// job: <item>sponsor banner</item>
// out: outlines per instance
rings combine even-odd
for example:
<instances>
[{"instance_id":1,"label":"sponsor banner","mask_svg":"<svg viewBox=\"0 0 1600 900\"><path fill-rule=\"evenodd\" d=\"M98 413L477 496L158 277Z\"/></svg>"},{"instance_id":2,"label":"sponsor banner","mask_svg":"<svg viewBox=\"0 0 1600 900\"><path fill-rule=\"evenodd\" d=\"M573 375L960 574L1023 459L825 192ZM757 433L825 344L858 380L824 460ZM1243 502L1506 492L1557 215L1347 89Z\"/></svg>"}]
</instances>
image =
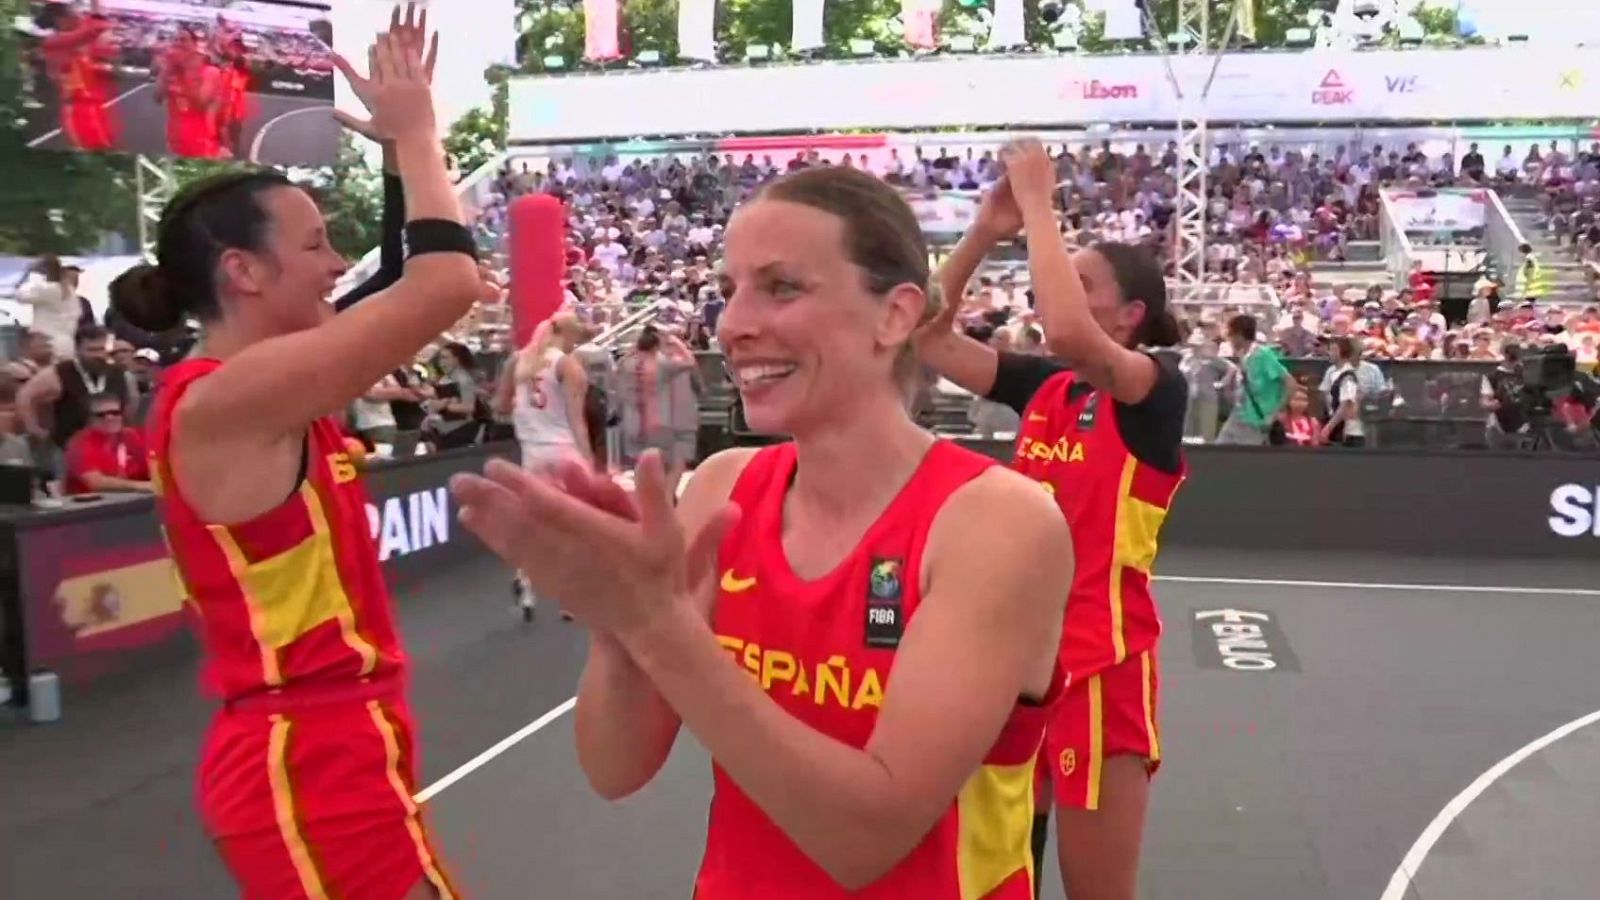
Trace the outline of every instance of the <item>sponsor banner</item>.
<instances>
[{"instance_id":1,"label":"sponsor banner","mask_svg":"<svg viewBox=\"0 0 1600 900\"><path fill-rule=\"evenodd\" d=\"M135 652L187 639L184 611L186 595L168 555L152 501L142 498L86 509L39 513L12 524L16 567L5 576L15 578L21 602L25 666L54 670L70 681L90 679L123 668ZM375 464L365 478L369 494L368 519L391 587L445 571L482 553L475 540L459 529L447 483L455 472L480 469L490 453L510 450L474 448L416 459Z\"/></svg>"},{"instance_id":2,"label":"sponsor banner","mask_svg":"<svg viewBox=\"0 0 1600 900\"><path fill-rule=\"evenodd\" d=\"M942 57L929 60L884 60L516 78L510 85L511 141L524 143L622 139L691 134L767 133L852 128L915 129L942 127L1067 127L1104 123L1171 124L1185 103L1196 103L1211 72L1210 59L1174 59L1171 75L1158 54L1131 56ZM1591 118L1600 106L1600 61L1578 48L1522 47L1447 50L1258 52L1227 54L1204 102L1209 119L1219 122L1505 121Z\"/></svg>"},{"instance_id":3,"label":"sponsor banner","mask_svg":"<svg viewBox=\"0 0 1600 900\"><path fill-rule=\"evenodd\" d=\"M1414 232L1470 230L1485 227L1487 220L1488 199L1486 191L1464 191L1443 190L1435 192L1385 191L1386 196L1402 230L1408 233Z\"/></svg>"},{"instance_id":4,"label":"sponsor banner","mask_svg":"<svg viewBox=\"0 0 1600 900\"><path fill-rule=\"evenodd\" d=\"M1392 450L1298 450L1201 446L1184 448L1191 470L1162 529L1163 546L1371 553L1478 559L1543 558L1593 561L1600 552L1600 459L1566 455ZM1015 453L1012 441L972 441L965 445L1008 463Z\"/></svg>"}]
</instances>

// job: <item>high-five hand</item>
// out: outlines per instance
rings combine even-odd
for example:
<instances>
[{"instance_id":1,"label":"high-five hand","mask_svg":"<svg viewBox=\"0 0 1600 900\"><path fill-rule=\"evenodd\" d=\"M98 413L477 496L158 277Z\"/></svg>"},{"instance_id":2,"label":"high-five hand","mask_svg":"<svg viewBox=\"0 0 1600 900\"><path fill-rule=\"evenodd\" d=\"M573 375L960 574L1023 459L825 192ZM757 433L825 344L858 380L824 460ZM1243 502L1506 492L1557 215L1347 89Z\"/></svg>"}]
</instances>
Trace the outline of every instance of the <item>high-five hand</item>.
<instances>
[{"instance_id":1,"label":"high-five hand","mask_svg":"<svg viewBox=\"0 0 1600 900\"><path fill-rule=\"evenodd\" d=\"M1042 203L1053 206L1053 197L1056 187L1056 178L1054 165L1042 143L1035 139L1026 138L1013 141L1002 148L1000 158L1005 167L1005 179L1008 183L1018 208L1025 212L1031 207Z\"/></svg>"},{"instance_id":2,"label":"high-five hand","mask_svg":"<svg viewBox=\"0 0 1600 900\"><path fill-rule=\"evenodd\" d=\"M386 34L395 38L408 52L413 51L422 58L422 64L428 83L432 84L439 48L439 41L437 32L429 41L427 29L428 21L426 8L419 10L415 3L406 5L403 19L399 4L394 7ZM345 60L338 58L339 65L367 110L368 118L362 118L336 109L333 116L346 129L375 141L382 142L393 139L378 132L371 118L375 112L367 97L357 85L357 78ZM369 76L371 72L372 51L369 51ZM379 34L377 41L381 41L384 35Z\"/></svg>"}]
</instances>

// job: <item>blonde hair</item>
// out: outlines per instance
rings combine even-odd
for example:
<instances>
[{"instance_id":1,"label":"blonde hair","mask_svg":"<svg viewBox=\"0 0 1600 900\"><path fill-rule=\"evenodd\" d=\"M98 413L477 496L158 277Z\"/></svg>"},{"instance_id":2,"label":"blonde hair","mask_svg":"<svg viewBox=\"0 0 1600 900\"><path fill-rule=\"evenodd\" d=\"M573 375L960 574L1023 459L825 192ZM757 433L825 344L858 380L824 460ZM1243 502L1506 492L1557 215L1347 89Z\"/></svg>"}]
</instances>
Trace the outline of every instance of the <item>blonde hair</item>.
<instances>
[{"instance_id":1,"label":"blonde hair","mask_svg":"<svg viewBox=\"0 0 1600 900\"><path fill-rule=\"evenodd\" d=\"M529 343L517 353L514 376L518 382L534 382L552 363L550 351L558 348L562 338L572 339L574 347L589 337L589 329L572 312L559 312L538 327Z\"/></svg>"}]
</instances>

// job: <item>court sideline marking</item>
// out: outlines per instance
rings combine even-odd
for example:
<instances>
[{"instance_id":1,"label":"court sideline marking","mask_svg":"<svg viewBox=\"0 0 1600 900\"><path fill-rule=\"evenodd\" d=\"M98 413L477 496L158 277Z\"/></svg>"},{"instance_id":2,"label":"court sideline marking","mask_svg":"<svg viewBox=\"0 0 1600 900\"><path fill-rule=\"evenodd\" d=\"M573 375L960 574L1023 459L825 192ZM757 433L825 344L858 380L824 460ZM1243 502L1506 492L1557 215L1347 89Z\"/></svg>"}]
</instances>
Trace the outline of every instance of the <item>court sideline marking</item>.
<instances>
[{"instance_id":1,"label":"court sideline marking","mask_svg":"<svg viewBox=\"0 0 1600 900\"><path fill-rule=\"evenodd\" d=\"M63 129L58 127L29 142L27 146L31 149L35 149L57 136L62 134ZM108 102L105 106L114 106L133 94L145 88L153 86L153 82L147 82L137 85Z\"/></svg>"},{"instance_id":2,"label":"court sideline marking","mask_svg":"<svg viewBox=\"0 0 1600 900\"><path fill-rule=\"evenodd\" d=\"M1157 576L1153 579L1158 582L1266 587L1311 588L1408 592L1486 593L1495 594L1578 596L1600 597L1600 590L1572 588L1545 588L1502 586L1470 586L1410 583L1376 583L1197 576ZM576 706L575 695L489 748L415 795L416 802L423 803L431 799L558 719ZM1600 719L1599 711L1592 718ZM1391 900L1386 893L1384 900Z\"/></svg>"},{"instance_id":3,"label":"court sideline marking","mask_svg":"<svg viewBox=\"0 0 1600 900\"><path fill-rule=\"evenodd\" d=\"M260 152L266 136L272 127L287 118L308 112L323 111L331 114L333 107L331 104L310 106L285 112L265 122L255 136L251 145L247 161L252 162L259 162Z\"/></svg>"},{"instance_id":4,"label":"court sideline marking","mask_svg":"<svg viewBox=\"0 0 1600 900\"><path fill-rule=\"evenodd\" d=\"M1600 720L1600 711L1596 711L1559 727L1516 751L1482 774L1452 799L1428 825L1409 850L1392 876L1380 900L1406 900L1412 886L1412 882L1432 849L1448 828L1481 794L1517 765L1541 750L1577 731Z\"/></svg>"}]
</instances>

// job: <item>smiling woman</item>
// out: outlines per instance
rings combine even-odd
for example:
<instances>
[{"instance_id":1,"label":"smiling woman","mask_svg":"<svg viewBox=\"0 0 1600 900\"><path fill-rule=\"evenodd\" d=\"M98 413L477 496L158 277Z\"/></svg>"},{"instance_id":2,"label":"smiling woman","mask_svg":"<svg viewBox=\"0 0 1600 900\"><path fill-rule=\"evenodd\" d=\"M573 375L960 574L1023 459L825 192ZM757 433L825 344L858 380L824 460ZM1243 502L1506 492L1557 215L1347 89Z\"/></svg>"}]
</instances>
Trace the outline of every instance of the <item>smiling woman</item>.
<instances>
[{"instance_id":1,"label":"smiling woman","mask_svg":"<svg viewBox=\"0 0 1600 900\"><path fill-rule=\"evenodd\" d=\"M630 794L655 777L683 724L711 751L716 777L707 844L695 891L697 898L1033 898L1029 840L1034 762L1048 711L1063 686L1055 651L1071 566L1070 536L1048 496L1030 481L916 427L906 410L904 381L916 368L911 336L929 315L927 251L911 210L892 189L861 171L826 167L781 178L737 212L728 226L722 294L729 300L718 330L753 428L794 437L790 444L718 454L701 465L674 511L658 455L645 456L634 495L575 465L543 479L501 465L456 481L465 523L591 628L591 650L579 690L576 725L580 763L596 792L614 799Z\"/></svg>"}]
</instances>

